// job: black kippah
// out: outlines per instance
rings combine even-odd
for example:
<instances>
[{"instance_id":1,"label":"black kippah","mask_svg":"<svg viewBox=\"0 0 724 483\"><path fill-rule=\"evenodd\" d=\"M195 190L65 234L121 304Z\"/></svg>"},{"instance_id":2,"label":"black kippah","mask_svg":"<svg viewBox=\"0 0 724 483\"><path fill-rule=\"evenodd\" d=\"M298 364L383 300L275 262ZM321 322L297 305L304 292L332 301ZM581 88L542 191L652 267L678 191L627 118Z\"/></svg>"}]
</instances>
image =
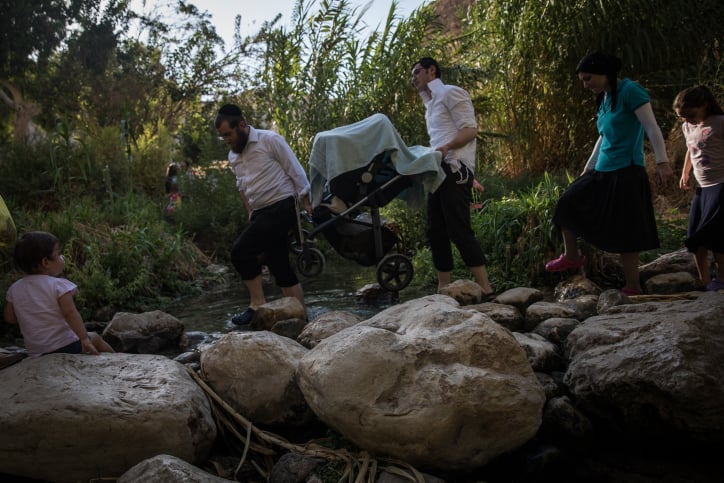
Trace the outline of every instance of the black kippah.
<instances>
[{"instance_id":1,"label":"black kippah","mask_svg":"<svg viewBox=\"0 0 724 483\"><path fill-rule=\"evenodd\" d=\"M218 114L220 115L236 117L242 117L241 109L237 106L232 104L224 104L219 110Z\"/></svg>"}]
</instances>

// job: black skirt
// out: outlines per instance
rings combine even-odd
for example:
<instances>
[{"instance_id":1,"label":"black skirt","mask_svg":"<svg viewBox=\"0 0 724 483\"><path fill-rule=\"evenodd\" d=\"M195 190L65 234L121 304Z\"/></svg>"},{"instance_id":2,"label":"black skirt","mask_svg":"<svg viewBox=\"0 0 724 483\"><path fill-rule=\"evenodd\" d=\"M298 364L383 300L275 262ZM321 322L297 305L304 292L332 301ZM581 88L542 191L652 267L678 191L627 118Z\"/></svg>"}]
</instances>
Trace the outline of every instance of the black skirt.
<instances>
[{"instance_id":1,"label":"black skirt","mask_svg":"<svg viewBox=\"0 0 724 483\"><path fill-rule=\"evenodd\" d=\"M720 183L709 187L697 188L691 204L687 237L685 244L689 251L695 252L700 246L718 253L724 253L724 184Z\"/></svg>"},{"instance_id":2,"label":"black skirt","mask_svg":"<svg viewBox=\"0 0 724 483\"><path fill-rule=\"evenodd\" d=\"M553 222L559 227L566 228L601 250L614 253L624 253L644 251L660 247L651 197L649 180L644 167L633 165L628 167L609 172L591 171L576 179L562 195L554 211Z\"/></svg>"}]
</instances>

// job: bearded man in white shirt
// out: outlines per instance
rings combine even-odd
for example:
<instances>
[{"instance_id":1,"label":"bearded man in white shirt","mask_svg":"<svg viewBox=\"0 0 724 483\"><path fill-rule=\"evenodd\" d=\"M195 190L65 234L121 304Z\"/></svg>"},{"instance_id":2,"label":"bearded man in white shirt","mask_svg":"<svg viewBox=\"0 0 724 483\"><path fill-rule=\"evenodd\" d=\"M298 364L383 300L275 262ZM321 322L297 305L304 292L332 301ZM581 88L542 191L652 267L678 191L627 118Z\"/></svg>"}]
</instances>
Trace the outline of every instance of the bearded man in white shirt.
<instances>
[{"instance_id":1,"label":"bearded man in white shirt","mask_svg":"<svg viewBox=\"0 0 724 483\"><path fill-rule=\"evenodd\" d=\"M247 124L238 105L227 104L221 107L215 121L215 126L220 137L230 148L228 159L230 166L236 177L238 188L249 215L249 224L232 246L231 261L249 291L251 305L243 312L233 317L231 322L237 325L249 324L260 306L266 303L262 282L260 255L264 254L265 262L285 297L296 297L304 305L303 291L289 260L288 243L288 233L297 223L297 200L301 200L306 210L311 214L310 185L303 168L283 137L272 131L257 129Z\"/></svg>"}]
</instances>

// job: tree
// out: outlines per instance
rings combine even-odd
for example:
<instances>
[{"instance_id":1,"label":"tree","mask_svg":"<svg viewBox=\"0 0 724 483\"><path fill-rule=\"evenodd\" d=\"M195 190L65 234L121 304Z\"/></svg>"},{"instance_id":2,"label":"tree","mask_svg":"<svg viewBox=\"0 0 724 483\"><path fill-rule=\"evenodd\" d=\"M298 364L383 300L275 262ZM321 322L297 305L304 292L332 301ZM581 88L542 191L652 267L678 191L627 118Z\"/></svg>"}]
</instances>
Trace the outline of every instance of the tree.
<instances>
[{"instance_id":1,"label":"tree","mask_svg":"<svg viewBox=\"0 0 724 483\"><path fill-rule=\"evenodd\" d=\"M320 3L318 11L314 12L311 1L297 0L293 16L293 24L290 29L277 26L275 22L265 24L255 39L259 52L258 70L253 70L247 80L249 88L238 96L256 118L251 121L274 127L287 138L300 160L306 163L315 133L361 120L377 112L387 114L406 140L423 143L425 127L417 96L409 82L412 63L422 55L420 50L431 44L426 37L437 19L431 9L423 8L412 14L411 19L403 20L396 13L397 4L393 1L384 25L363 38L362 10L352 7L348 0L327 0Z\"/></svg>"}]
</instances>

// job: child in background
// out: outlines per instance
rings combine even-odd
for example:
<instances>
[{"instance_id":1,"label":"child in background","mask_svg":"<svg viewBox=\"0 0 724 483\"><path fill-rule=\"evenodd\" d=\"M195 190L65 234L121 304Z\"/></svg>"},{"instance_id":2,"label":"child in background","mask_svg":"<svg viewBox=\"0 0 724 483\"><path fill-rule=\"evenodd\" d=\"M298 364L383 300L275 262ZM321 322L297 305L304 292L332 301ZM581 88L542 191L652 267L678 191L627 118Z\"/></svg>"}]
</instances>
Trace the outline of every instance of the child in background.
<instances>
[{"instance_id":1,"label":"child in background","mask_svg":"<svg viewBox=\"0 0 724 483\"><path fill-rule=\"evenodd\" d=\"M30 232L21 236L16 243L14 255L15 262L27 275L11 285L7 292L4 318L8 323L19 324L29 356L38 356L56 352L94 354L101 352L115 352L97 333L87 332L82 319L73 301L73 297L77 291L77 285L61 277L65 264L59 240L52 234L44 232Z\"/></svg>"},{"instance_id":2,"label":"child in background","mask_svg":"<svg viewBox=\"0 0 724 483\"><path fill-rule=\"evenodd\" d=\"M681 91L674 100L673 109L683 121L682 128L686 140L687 150L685 161L679 185L681 189L687 190L692 168L698 185L691 205L687 237L685 244L690 252L694 253L694 258L700 278L709 291L724 290L724 281L711 277L708 261L708 250L712 251L719 278L724 278L724 112L709 89L703 86L696 86Z\"/></svg>"}]
</instances>

